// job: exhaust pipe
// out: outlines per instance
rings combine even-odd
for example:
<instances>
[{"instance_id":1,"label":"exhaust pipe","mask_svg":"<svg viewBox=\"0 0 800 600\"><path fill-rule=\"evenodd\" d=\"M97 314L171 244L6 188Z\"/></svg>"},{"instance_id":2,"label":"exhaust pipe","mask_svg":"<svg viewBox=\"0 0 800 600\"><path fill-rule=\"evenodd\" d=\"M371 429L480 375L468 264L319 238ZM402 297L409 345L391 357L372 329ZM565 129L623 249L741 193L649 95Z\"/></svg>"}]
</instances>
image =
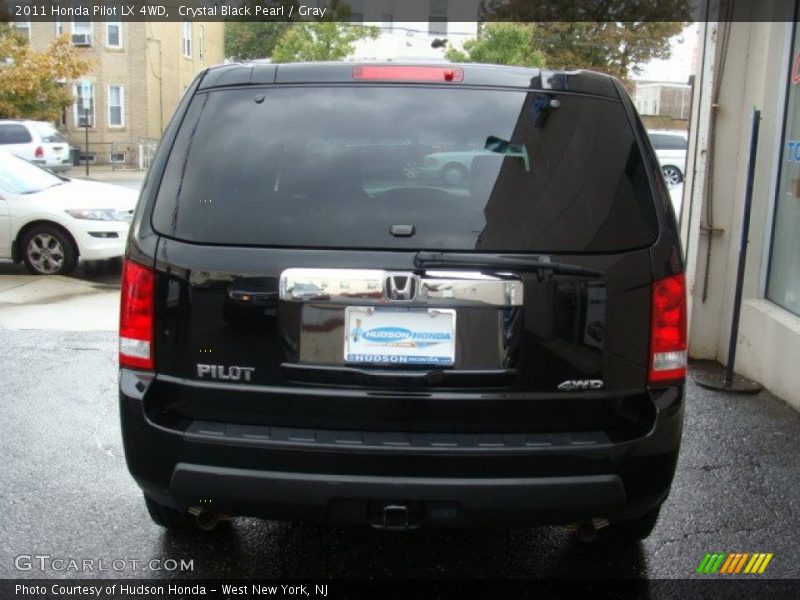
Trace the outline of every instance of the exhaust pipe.
<instances>
[{"instance_id":1,"label":"exhaust pipe","mask_svg":"<svg viewBox=\"0 0 800 600\"><path fill-rule=\"evenodd\" d=\"M609 524L608 520L599 518L594 518L589 521L576 523L569 525L568 528L575 533L576 538L583 543L591 543L596 539L598 531Z\"/></svg>"},{"instance_id":2,"label":"exhaust pipe","mask_svg":"<svg viewBox=\"0 0 800 600\"><path fill-rule=\"evenodd\" d=\"M216 528L219 520L216 514L208 511L202 511L195 516L196 523L199 528L204 531L210 531Z\"/></svg>"},{"instance_id":3,"label":"exhaust pipe","mask_svg":"<svg viewBox=\"0 0 800 600\"><path fill-rule=\"evenodd\" d=\"M593 542L597 536L597 529L592 521L578 524L578 525L575 531L576 538L580 541L587 544Z\"/></svg>"}]
</instances>

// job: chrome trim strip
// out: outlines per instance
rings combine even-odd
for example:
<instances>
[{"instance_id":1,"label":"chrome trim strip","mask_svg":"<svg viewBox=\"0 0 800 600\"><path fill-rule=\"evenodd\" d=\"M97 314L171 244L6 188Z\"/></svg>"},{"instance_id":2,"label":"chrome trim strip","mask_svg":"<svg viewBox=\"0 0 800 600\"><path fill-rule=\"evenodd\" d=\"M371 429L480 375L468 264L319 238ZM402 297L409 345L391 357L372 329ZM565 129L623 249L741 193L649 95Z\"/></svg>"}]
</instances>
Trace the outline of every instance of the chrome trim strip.
<instances>
[{"instance_id":1,"label":"chrome trim strip","mask_svg":"<svg viewBox=\"0 0 800 600\"><path fill-rule=\"evenodd\" d=\"M424 271L421 276L410 272L358 269L333 269L291 268L281 272L279 287L280 301L307 302L362 306L377 305L393 305L398 301L389 301L386 296L386 283L388 276L414 277L418 282L416 297L409 301L401 301L407 305L449 307L489 306L502 307L523 306L523 284L519 277L510 274L490 275L478 272L456 271Z\"/></svg>"}]
</instances>

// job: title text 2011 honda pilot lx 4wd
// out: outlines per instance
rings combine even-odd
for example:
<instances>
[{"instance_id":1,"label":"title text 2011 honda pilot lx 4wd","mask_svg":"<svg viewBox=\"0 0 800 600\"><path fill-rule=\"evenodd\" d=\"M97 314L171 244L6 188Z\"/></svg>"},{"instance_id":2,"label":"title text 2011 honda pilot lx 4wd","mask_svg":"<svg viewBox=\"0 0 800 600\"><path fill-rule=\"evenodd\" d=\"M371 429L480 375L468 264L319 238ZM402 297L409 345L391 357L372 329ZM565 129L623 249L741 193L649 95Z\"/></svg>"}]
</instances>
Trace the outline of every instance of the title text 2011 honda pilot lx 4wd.
<instances>
[{"instance_id":1,"label":"title text 2011 honda pilot lx 4wd","mask_svg":"<svg viewBox=\"0 0 800 600\"><path fill-rule=\"evenodd\" d=\"M671 485L681 438L686 351L686 306L681 250L670 200L647 136L621 83L601 74L473 65L362 65L342 64L236 64L205 70L191 85L163 137L134 217L124 266L120 334L120 407L126 458L155 522L178 527L196 517L201 526L212 526L221 514L365 524L383 528L496 523L612 524L609 529L638 539L650 533ZM454 165L437 165L443 176L419 177L432 157L459 156Z\"/></svg>"}]
</instances>

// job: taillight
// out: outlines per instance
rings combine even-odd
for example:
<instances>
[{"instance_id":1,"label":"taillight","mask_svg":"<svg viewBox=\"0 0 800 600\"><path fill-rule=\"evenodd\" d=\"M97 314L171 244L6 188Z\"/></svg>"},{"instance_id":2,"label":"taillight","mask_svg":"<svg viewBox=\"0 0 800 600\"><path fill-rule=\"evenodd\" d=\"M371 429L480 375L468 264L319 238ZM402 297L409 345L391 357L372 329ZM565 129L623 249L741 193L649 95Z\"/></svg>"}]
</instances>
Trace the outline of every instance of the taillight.
<instances>
[{"instance_id":1,"label":"taillight","mask_svg":"<svg viewBox=\"0 0 800 600\"><path fill-rule=\"evenodd\" d=\"M464 78L464 70L460 68L425 66L393 66L369 65L367 66L358 66L353 69L353 79L358 80L408 81L433 82L462 82Z\"/></svg>"},{"instance_id":2,"label":"taillight","mask_svg":"<svg viewBox=\"0 0 800 600\"><path fill-rule=\"evenodd\" d=\"M147 369L154 369L153 346L155 276L153 271L137 263L126 260L123 267L121 294L119 340L119 366Z\"/></svg>"},{"instance_id":3,"label":"taillight","mask_svg":"<svg viewBox=\"0 0 800 600\"><path fill-rule=\"evenodd\" d=\"M39 146L35 149L35 158L43 158L44 156L44 152L43 147Z\"/></svg>"},{"instance_id":4,"label":"taillight","mask_svg":"<svg viewBox=\"0 0 800 600\"><path fill-rule=\"evenodd\" d=\"M686 290L684 274L680 274L655 281L652 288L650 362L648 379L651 383L685 379L686 373L687 351L686 329L687 323Z\"/></svg>"}]
</instances>

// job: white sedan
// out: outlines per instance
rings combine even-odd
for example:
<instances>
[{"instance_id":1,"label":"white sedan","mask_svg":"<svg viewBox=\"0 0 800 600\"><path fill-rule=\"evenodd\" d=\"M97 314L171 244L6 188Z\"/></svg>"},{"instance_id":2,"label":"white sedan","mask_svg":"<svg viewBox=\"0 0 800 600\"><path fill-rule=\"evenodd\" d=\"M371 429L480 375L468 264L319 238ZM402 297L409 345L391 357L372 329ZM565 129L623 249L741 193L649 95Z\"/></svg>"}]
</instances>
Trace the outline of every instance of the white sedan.
<instances>
[{"instance_id":1,"label":"white sedan","mask_svg":"<svg viewBox=\"0 0 800 600\"><path fill-rule=\"evenodd\" d=\"M8 153L0 152L0 258L22 261L32 273L46 275L67 274L76 267L78 260L100 260L122 256L137 197L135 192L118 186L83 180L71 180L54 174Z\"/></svg>"},{"instance_id":2,"label":"white sedan","mask_svg":"<svg viewBox=\"0 0 800 600\"><path fill-rule=\"evenodd\" d=\"M665 180L671 188L682 183L685 176L688 141L688 134L682 131L662 130L649 130L648 134L660 164Z\"/></svg>"}]
</instances>

